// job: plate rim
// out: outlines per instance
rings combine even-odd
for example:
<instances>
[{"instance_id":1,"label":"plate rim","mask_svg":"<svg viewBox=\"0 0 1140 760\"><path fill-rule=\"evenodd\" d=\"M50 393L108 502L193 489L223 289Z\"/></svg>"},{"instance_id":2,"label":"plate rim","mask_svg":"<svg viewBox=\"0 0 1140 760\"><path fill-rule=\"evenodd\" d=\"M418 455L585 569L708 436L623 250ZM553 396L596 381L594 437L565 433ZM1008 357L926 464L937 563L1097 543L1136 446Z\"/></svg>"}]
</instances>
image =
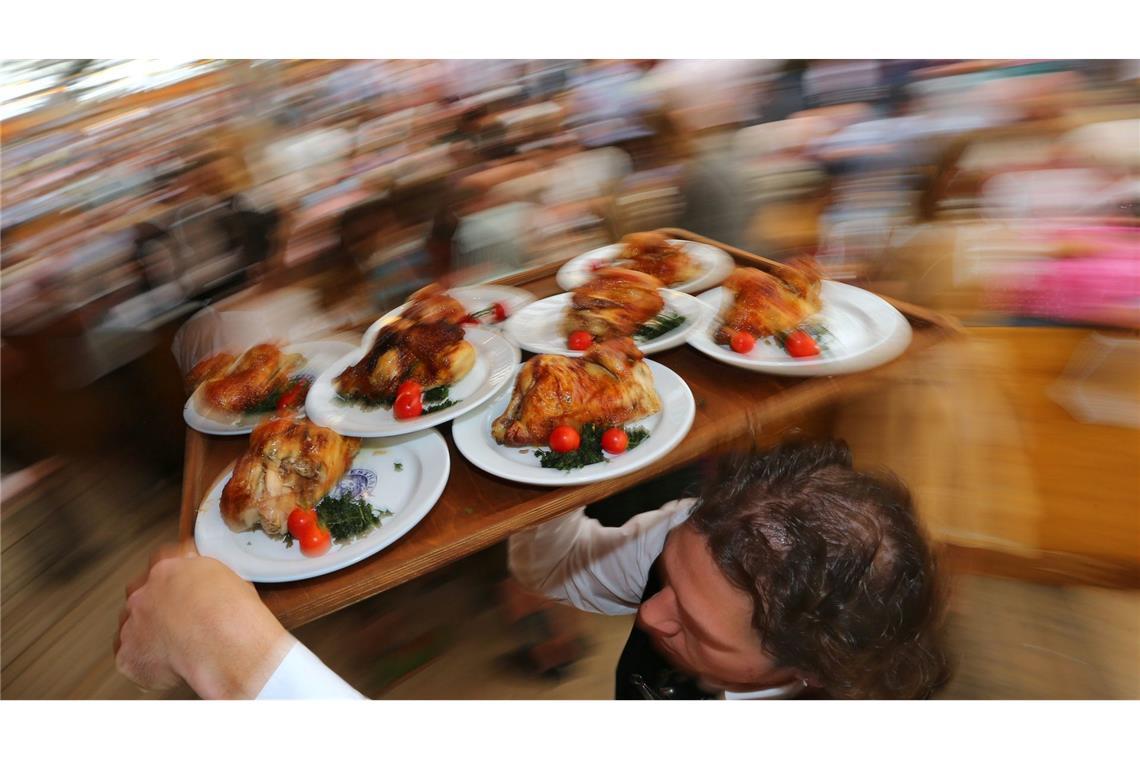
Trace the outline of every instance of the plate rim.
<instances>
[{"instance_id":1,"label":"plate rim","mask_svg":"<svg viewBox=\"0 0 1140 760\"><path fill-rule=\"evenodd\" d=\"M477 401L473 401L470 406L463 407L472 397L466 398L452 406L428 416L421 417L401 423L401 429L384 432L372 427L365 432L357 431L342 432L333 424L322 421L312 414L308 404L312 397L311 392L306 404L306 416L315 423L328 428L339 434L363 438L390 438L427 429L435 428L481 406L496 395L506 383L510 382L509 376L499 387L489 387L481 398L476 394ZM513 342L497 331L484 327L468 326L464 328L465 334L472 332L483 334L486 342L493 343L500 341L513 358L515 366L519 363L521 356L520 348ZM342 362L350 356L367 353L367 347L357 346L330 365L313 383L314 388ZM473 343L476 352L487 349ZM332 378L328 378L330 386Z\"/></svg>"},{"instance_id":2,"label":"plate rim","mask_svg":"<svg viewBox=\"0 0 1140 760\"><path fill-rule=\"evenodd\" d=\"M195 400L202 388L200 384L190 395L184 404L183 411L183 420L186 425L200 433L207 435L232 436L248 435L255 427L271 417L271 413L264 413L255 416L259 419L251 424L243 424L238 427L216 427L196 423L200 419L206 419L194 408ZM316 344L335 344L346 347L353 344L343 340L312 340L286 344L285 349Z\"/></svg>"},{"instance_id":3,"label":"plate rim","mask_svg":"<svg viewBox=\"0 0 1140 760\"><path fill-rule=\"evenodd\" d=\"M427 478L422 479L427 489L421 514L410 520L405 528L366 552L352 559L331 563L328 567L288 574L288 576L254 576L230 565L223 560L211 554L203 554L223 563L245 580L256 583L283 583L311 579L339 571L363 561L388 548L408 534L435 508L450 479L451 467L450 454L446 441L440 432L434 428L406 433L409 438L413 437L429 446L437 446L445 456L432 457L430 461L441 460L442 475L434 484ZM217 487L228 481L238 460L236 459L225 466L220 474L213 482L197 506L194 525L193 538L196 550L202 553L198 543L199 525L207 513L206 504ZM391 448L406 443L402 441L395 444L383 444L383 448ZM377 439L370 440L387 441L391 439ZM351 462L346 472L353 468Z\"/></svg>"},{"instance_id":4,"label":"plate rim","mask_svg":"<svg viewBox=\"0 0 1140 760\"><path fill-rule=\"evenodd\" d=\"M829 289L838 288L842 292L858 292L860 298L870 297L890 311L894 324L877 342L849 356L824 359L810 359L794 363L739 357L717 346L708 335L694 331L689 335L687 343L696 350L717 361L746 370L766 374L801 377L825 376L865 371L889 362L903 354L913 338L913 330L905 316L895 307L880 296L866 289L831 280L823 280L823 286ZM704 299L712 298L722 290L722 285L696 296L707 306L711 307L715 315L719 315L719 308Z\"/></svg>"},{"instance_id":5,"label":"plate rim","mask_svg":"<svg viewBox=\"0 0 1140 760\"><path fill-rule=\"evenodd\" d=\"M452 437L457 449L467 462L481 471L498 478L517 483L559 488L582 485L610 480L636 472L641 468L622 470L618 467L595 471L595 476L584 472L603 463L597 463L570 473L544 468L533 468L535 473L542 473L543 477L522 477L510 476L487 469L469 454L466 447L470 442L463 431L473 428L477 429L477 419L499 399L499 394L477 409L471 410L457 420L452 429ZM684 391L687 402L685 406L685 418L675 433L676 440L668 443L658 456L644 463L642 467L650 465L669 454L687 438L695 421L696 405L692 390L681 375L664 364L645 358L647 364L665 371L674 377ZM512 385L516 375L524 363L520 363L511 377Z\"/></svg>"},{"instance_id":6,"label":"plate rim","mask_svg":"<svg viewBox=\"0 0 1140 760\"><path fill-rule=\"evenodd\" d=\"M671 289L695 296L721 285L736 266L736 262L729 253L711 244L677 238L668 238L669 242L709 249L721 263L725 271L715 282L703 283L702 280L707 277L715 278L717 273L715 265L707 272L687 283L682 283L672 286ZM585 282L576 283L571 279L576 273L573 269L580 261L612 248L620 247L621 241L598 247L577 255L562 264L555 275L556 284L565 291L571 291Z\"/></svg>"}]
</instances>

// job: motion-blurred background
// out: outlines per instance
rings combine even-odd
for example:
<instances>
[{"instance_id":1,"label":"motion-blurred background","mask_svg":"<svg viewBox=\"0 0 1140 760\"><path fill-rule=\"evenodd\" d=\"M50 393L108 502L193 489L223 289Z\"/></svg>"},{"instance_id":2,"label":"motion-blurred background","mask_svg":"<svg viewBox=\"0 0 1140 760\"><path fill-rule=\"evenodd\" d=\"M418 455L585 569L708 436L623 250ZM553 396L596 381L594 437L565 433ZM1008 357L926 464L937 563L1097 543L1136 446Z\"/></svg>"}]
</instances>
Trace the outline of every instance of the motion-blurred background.
<instances>
[{"instance_id":1,"label":"motion-blurred background","mask_svg":"<svg viewBox=\"0 0 1140 760\"><path fill-rule=\"evenodd\" d=\"M289 324L289 338L302 339L364 324L428 282L472 283L575 255L639 230L679 226L775 259L814 254L829 276L958 317L968 338L931 351L897 383L837 409L837 424L863 465L888 465L909 481L933 537L955 549L952 629L960 666L946 696L1012 698L1140 698L1140 230L1140 62L1109 60L353 60L28 60L0 62L2 446L2 697L7 698L113 698L142 696L115 672L110 650L123 587L157 543L175 538L183 445L183 374L209 351L225 318ZM502 597L503 551L496 549L300 629L301 638L369 695L403 698L607 698L629 622L516 603Z\"/></svg>"}]
</instances>

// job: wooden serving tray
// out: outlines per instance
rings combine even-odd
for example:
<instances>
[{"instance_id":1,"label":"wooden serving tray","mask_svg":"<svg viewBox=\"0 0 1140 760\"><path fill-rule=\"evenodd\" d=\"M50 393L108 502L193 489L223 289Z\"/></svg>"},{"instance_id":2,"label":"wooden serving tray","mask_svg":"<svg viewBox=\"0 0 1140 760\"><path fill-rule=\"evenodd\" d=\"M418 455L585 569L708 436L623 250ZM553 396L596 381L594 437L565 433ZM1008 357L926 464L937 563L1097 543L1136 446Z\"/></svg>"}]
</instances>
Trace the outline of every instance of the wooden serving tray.
<instances>
[{"instance_id":1,"label":"wooden serving tray","mask_svg":"<svg viewBox=\"0 0 1140 760\"><path fill-rule=\"evenodd\" d=\"M667 456L640 471L612 480L575 487L551 488L519 484L494 477L470 465L454 447L448 422L440 427L451 451L451 475L439 502L417 526L394 545L348 568L310 580L276 584L258 584L263 600L287 627L296 627L442 567L499 542L514 533L666 473L720 449L752 441L772 442L787 430L817 428L836 400L884 385L906 361L929 346L963 334L955 319L887 298L907 318L913 329L913 340L904 354L890 363L862 373L832 377L796 378L763 375L717 362L686 345L652 356L681 375L692 389L697 408L693 427L684 441ZM197 508L210 485L246 449L248 437L212 437L188 428L179 537L192 537ZM494 283L524 288L540 299L561 292L554 279L562 261L498 279ZM659 229L667 236L709 244L728 252L738 263L774 271L783 265L680 229Z\"/></svg>"}]
</instances>

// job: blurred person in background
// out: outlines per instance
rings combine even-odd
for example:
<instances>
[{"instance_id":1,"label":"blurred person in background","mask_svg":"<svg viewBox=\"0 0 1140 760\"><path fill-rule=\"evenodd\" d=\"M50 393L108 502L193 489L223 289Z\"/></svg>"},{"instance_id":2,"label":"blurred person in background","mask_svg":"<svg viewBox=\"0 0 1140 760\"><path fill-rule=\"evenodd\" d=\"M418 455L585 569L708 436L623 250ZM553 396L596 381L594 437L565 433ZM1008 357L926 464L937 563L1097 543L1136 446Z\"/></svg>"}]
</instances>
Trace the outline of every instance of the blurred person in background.
<instances>
[{"instance_id":1,"label":"blurred person in background","mask_svg":"<svg viewBox=\"0 0 1140 760\"><path fill-rule=\"evenodd\" d=\"M511 570L523 584L585 610L607 614L637 613L637 623L617 666L617 697L630 699L767 698L795 696L813 689L834 697L911 698L930 696L949 676L941 636L942 599L933 557L920 530L907 488L891 476L854 471L847 446L830 442L787 446L730 461L697 499L680 499L633 518L619 528L603 528L577 511L511 537ZM119 670L146 689L168 689L184 680L202 697L316 698L361 696L286 632L252 588L218 561L171 548L155 557L146 576L131 585L115 644Z\"/></svg>"}]
</instances>

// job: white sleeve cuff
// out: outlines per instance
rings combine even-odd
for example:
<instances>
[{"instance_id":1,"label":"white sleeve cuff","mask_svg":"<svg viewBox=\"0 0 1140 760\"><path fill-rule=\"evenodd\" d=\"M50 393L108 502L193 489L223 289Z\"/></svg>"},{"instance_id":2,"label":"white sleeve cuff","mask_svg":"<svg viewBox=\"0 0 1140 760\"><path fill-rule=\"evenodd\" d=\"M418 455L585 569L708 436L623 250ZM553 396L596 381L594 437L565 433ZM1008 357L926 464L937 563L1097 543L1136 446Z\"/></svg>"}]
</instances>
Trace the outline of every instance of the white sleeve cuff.
<instances>
[{"instance_id":1,"label":"white sleeve cuff","mask_svg":"<svg viewBox=\"0 0 1140 760\"><path fill-rule=\"evenodd\" d=\"M321 660L299 641L295 641L290 649L255 699L366 699L363 695L354 689L324 664Z\"/></svg>"}]
</instances>

